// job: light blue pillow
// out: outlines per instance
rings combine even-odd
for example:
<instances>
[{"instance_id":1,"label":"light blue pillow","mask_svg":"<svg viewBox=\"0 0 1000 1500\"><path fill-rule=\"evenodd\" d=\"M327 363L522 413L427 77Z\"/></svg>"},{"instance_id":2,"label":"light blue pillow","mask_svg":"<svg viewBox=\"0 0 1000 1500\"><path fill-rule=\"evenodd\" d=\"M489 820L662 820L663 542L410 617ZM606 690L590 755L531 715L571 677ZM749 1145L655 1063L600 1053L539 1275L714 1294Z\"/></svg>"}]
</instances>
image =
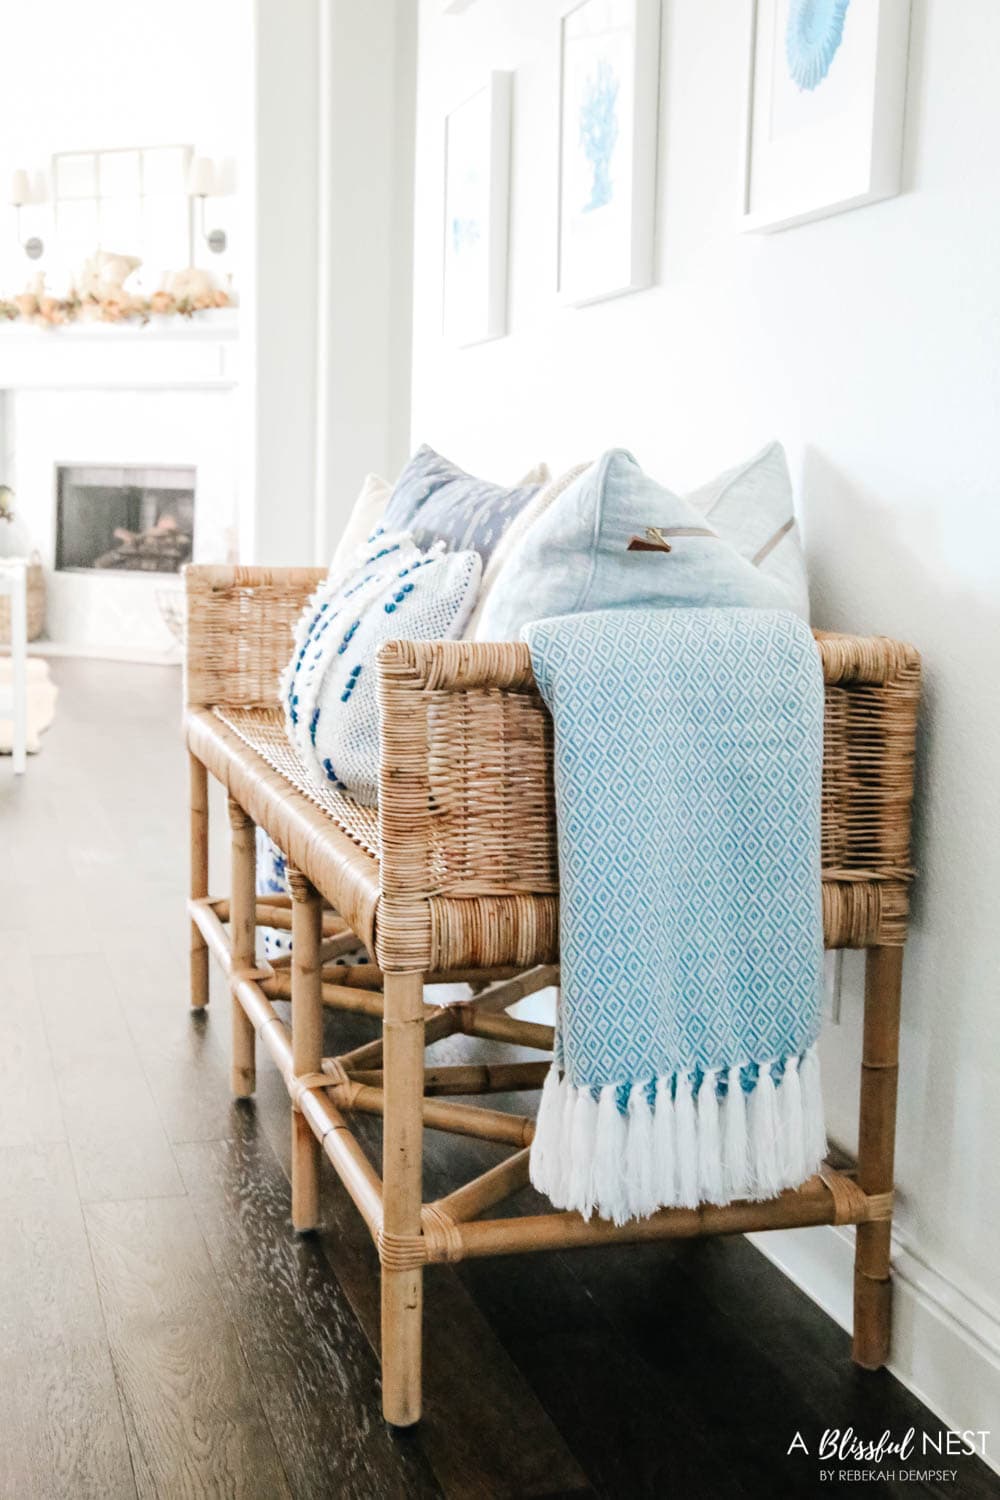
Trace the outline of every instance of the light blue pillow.
<instances>
[{"instance_id":1,"label":"light blue pillow","mask_svg":"<svg viewBox=\"0 0 1000 1500\"><path fill-rule=\"evenodd\" d=\"M401 474L387 503L381 526L387 532L407 532L418 547L428 548L440 539L450 551L476 550L485 564L508 526L538 493L540 484L523 484L507 489L471 475L425 444L416 451Z\"/></svg>"},{"instance_id":2,"label":"light blue pillow","mask_svg":"<svg viewBox=\"0 0 1000 1500\"><path fill-rule=\"evenodd\" d=\"M747 461L684 496L703 517L705 523L720 534L741 555L783 587L790 607L808 623L809 602L807 570L795 517L791 477L782 444L773 441Z\"/></svg>"},{"instance_id":3,"label":"light blue pillow","mask_svg":"<svg viewBox=\"0 0 1000 1500\"><path fill-rule=\"evenodd\" d=\"M635 607L733 607L788 608L787 597L779 584L755 568L709 528L703 516L686 501L650 479L628 452L615 448L579 476L531 527L496 579L476 632L476 640L516 640L523 626L537 620L595 610ZM646 543L649 528L664 534L671 550L629 550L630 542Z\"/></svg>"}]
</instances>

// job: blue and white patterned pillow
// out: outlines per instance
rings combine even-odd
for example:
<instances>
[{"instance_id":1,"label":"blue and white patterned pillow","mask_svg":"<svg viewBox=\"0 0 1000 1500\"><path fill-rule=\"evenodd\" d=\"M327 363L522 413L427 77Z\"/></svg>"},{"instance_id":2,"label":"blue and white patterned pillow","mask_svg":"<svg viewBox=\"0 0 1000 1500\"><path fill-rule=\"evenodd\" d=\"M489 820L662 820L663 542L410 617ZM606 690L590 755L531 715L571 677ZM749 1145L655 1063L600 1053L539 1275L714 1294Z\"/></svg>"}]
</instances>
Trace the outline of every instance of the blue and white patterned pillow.
<instances>
[{"instance_id":1,"label":"blue and white patterned pillow","mask_svg":"<svg viewBox=\"0 0 1000 1500\"><path fill-rule=\"evenodd\" d=\"M256 830L256 891L258 898L279 895L286 896L290 894L290 884L288 874L288 862L276 843L258 826ZM263 957L269 961L292 952L291 931L259 925L258 936L262 941ZM338 965L357 966L369 963L367 952L359 946L358 951L339 954L337 961Z\"/></svg>"},{"instance_id":2,"label":"blue and white patterned pillow","mask_svg":"<svg viewBox=\"0 0 1000 1500\"><path fill-rule=\"evenodd\" d=\"M482 566L476 551L446 553L440 543L430 551L419 550L406 535L377 538L372 549L352 572L332 585L322 585L304 611L297 630L295 652L281 684L288 736L315 780L350 792L357 801L373 806L377 801L379 761L379 719L375 660L381 644L393 639L430 640L459 637L476 599Z\"/></svg>"},{"instance_id":3,"label":"blue and white patterned pillow","mask_svg":"<svg viewBox=\"0 0 1000 1500\"><path fill-rule=\"evenodd\" d=\"M319 669L331 643L344 655L350 643L350 627L370 596L402 567L419 557L419 552L408 536L385 536L378 529L345 572L331 570L306 604L295 627L292 657L281 678L279 697L284 712L288 738L300 751L307 764L315 727L303 713L301 699L303 687Z\"/></svg>"},{"instance_id":4,"label":"blue and white patterned pillow","mask_svg":"<svg viewBox=\"0 0 1000 1500\"><path fill-rule=\"evenodd\" d=\"M289 893L286 859L278 847L259 825L256 830L256 891L258 898L270 895L285 895ZM285 931L269 927L262 927L257 930L262 943L264 958L271 959L289 951L291 947L290 934Z\"/></svg>"},{"instance_id":5,"label":"blue and white patterned pillow","mask_svg":"<svg viewBox=\"0 0 1000 1500\"><path fill-rule=\"evenodd\" d=\"M470 475L427 445L422 445L410 460L397 481L385 510L383 525L387 532L406 531L422 548L442 540L449 550L476 550L485 564L506 529L538 493L541 484L524 484L508 489Z\"/></svg>"}]
</instances>

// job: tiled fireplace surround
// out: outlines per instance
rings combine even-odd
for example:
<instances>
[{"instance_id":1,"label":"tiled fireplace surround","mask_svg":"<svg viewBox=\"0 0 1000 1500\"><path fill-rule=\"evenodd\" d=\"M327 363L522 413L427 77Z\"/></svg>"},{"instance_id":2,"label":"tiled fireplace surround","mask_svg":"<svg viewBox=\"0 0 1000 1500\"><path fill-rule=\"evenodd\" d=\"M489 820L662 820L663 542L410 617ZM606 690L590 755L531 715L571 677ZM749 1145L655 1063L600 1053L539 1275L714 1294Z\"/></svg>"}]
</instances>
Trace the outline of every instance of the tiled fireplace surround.
<instances>
[{"instance_id":1,"label":"tiled fireplace surround","mask_svg":"<svg viewBox=\"0 0 1000 1500\"><path fill-rule=\"evenodd\" d=\"M142 328L94 326L52 330L0 328L0 479L15 489L18 536L39 551L47 573L47 649L73 654L152 660L177 660L178 648L164 620L159 595L181 590L178 576L103 571L79 573L55 572L57 468L61 465L192 466L196 471L194 561L211 562L233 557L237 543L237 493L238 347L235 312L225 311L188 324L174 319Z\"/></svg>"}]
</instances>

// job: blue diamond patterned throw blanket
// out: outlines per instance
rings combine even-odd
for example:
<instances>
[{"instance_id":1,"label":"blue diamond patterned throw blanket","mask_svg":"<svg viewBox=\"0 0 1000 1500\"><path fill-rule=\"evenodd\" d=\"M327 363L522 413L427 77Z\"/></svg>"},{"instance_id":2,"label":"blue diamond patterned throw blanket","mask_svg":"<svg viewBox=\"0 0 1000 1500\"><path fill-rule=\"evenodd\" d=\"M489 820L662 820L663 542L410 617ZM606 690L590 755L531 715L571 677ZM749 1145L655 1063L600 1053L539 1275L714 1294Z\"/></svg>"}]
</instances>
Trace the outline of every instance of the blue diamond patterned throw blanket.
<instances>
[{"instance_id":1,"label":"blue diamond patterned throw blanket","mask_svg":"<svg viewBox=\"0 0 1000 1500\"><path fill-rule=\"evenodd\" d=\"M543 1092L531 1155L531 1181L558 1206L623 1222L663 1207L769 1198L814 1174L826 1152L816 1041L822 989L820 838L823 684L819 658L809 629L790 612L692 608L603 612L542 621L524 629L538 685L553 715L561 906L562 981L554 1061Z\"/></svg>"}]
</instances>

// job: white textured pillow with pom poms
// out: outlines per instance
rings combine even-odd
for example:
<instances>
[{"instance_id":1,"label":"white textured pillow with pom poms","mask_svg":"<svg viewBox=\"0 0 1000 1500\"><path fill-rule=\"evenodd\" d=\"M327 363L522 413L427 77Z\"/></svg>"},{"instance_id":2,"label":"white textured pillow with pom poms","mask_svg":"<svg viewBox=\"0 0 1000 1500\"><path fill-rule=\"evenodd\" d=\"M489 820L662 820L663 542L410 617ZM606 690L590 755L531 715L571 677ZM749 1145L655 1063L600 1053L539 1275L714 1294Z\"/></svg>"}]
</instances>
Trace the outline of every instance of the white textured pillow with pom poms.
<instances>
[{"instance_id":1,"label":"white textured pillow with pom poms","mask_svg":"<svg viewBox=\"0 0 1000 1500\"><path fill-rule=\"evenodd\" d=\"M393 639L430 640L459 637L475 601L481 574L481 560L476 552L445 553L440 546L423 552L405 537L379 537L353 573L317 591L300 620L293 660L282 684L288 734L314 779L347 791L359 802L373 806L377 801L379 762L379 725L376 658L381 645Z\"/></svg>"}]
</instances>

